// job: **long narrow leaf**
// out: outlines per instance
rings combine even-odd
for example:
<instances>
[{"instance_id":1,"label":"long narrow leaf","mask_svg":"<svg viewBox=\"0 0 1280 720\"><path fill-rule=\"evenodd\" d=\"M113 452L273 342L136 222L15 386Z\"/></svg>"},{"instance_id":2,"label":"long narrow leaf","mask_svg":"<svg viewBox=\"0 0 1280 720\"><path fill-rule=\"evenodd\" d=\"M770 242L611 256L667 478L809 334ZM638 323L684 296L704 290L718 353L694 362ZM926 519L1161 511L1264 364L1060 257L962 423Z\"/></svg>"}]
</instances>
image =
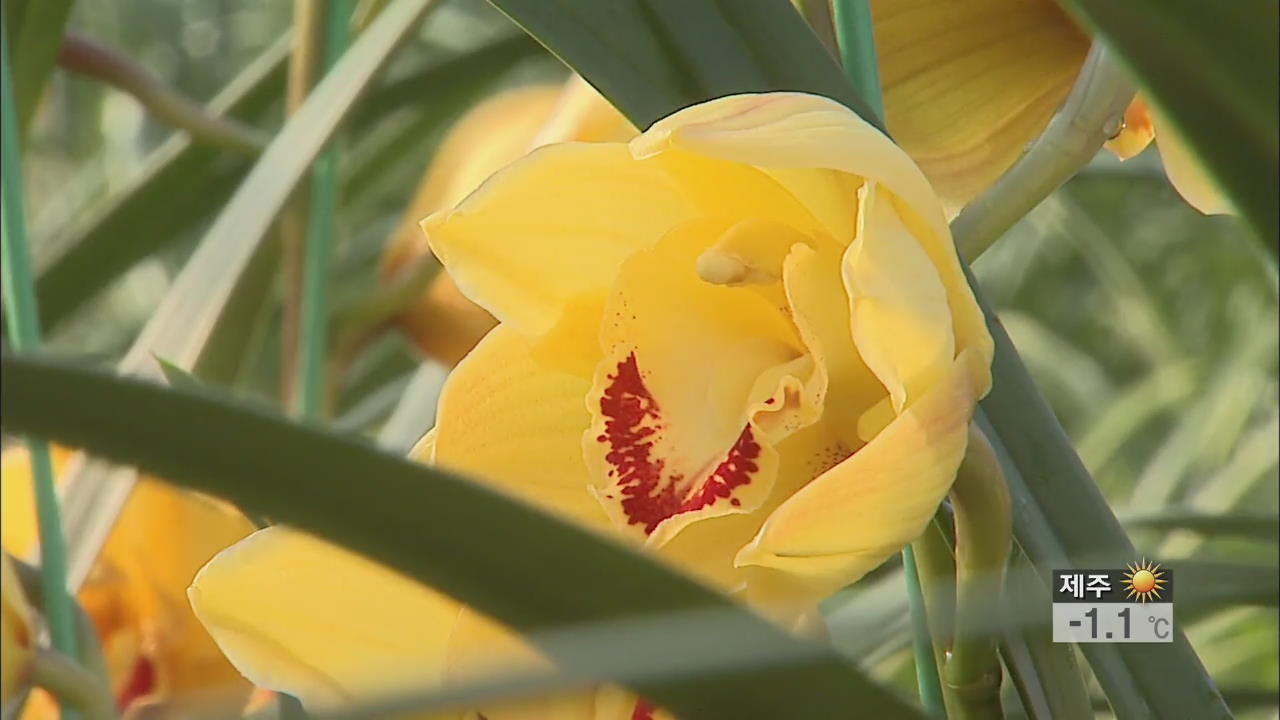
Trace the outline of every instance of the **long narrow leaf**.
<instances>
[{"instance_id":1,"label":"long narrow leaf","mask_svg":"<svg viewBox=\"0 0 1280 720\"><path fill-rule=\"evenodd\" d=\"M786 666L739 668L633 683L637 690L682 718L829 718L833 708L847 708L850 716L889 720L920 717L900 700L866 680L826 646L795 639L777 627L738 608L733 602L648 558L583 529L565 523L480 484L385 453L364 440L291 423L276 414L249 408L198 390L170 388L52 361L5 356L0 367L0 416L7 431L32 433L90 450L204 492L349 547L447 593L523 632L535 633L569 625L708 610L733 621L742 634L777 656L797 658ZM553 642L541 647L570 671L593 672L578 656ZM688 647L672 646L673 658L697 649L697 637L684 632Z\"/></svg>"},{"instance_id":2,"label":"long narrow leaf","mask_svg":"<svg viewBox=\"0 0 1280 720\"><path fill-rule=\"evenodd\" d=\"M807 91L840 101L877 126L881 123L854 92L837 65L799 13L785 0L716 0L712 2L688 2L684 0L619 0L605 4L594 0L490 0L589 81L641 129L679 108L728 94L780 90Z\"/></svg>"},{"instance_id":3,"label":"long narrow leaf","mask_svg":"<svg viewBox=\"0 0 1280 720\"><path fill-rule=\"evenodd\" d=\"M435 0L397 0L383 12L311 94L302 108L286 123L202 239L198 247L120 364L124 372L154 377L160 376L154 357L159 356L188 372L196 365L242 277L263 245L262 241L283 204L315 158L397 46L416 26ZM84 463L71 473L66 492L66 524L70 554L70 575L73 588L85 577L134 481L129 472L114 472L100 463Z\"/></svg>"},{"instance_id":4,"label":"long narrow leaf","mask_svg":"<svg viewBox=\"0 0 1280 720\"><path fill-rule=\"evenodd\" d=\"M187 230L206 220L215 208L223 204L250 168L254 159L224 152L196 142L184 133L177 133L148 155L141 169L116 196L37 244L38 290L42 323L51 329L138 260L182 237ZM214 117L258 118L283 89L284 67L290 41L286 36L262 53L209 103L209 111Z\"/></svg>"}]
</instances>

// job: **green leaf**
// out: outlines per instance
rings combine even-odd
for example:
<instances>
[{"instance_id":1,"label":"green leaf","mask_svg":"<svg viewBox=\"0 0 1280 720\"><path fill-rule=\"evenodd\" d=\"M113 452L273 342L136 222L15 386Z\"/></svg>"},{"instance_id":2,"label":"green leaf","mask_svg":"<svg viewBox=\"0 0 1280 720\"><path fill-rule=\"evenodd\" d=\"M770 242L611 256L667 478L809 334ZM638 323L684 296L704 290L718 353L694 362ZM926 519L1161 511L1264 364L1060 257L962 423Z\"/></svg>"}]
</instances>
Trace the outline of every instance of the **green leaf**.
<instances>
[{"instance_id":1,"label":"green leaf","mask_svg":"<svg viewBox=\"0 0 1280 720\"><path fill-rule=\"evenodd\" d=\"M1214 4L1199 0L1062 0L1107 40L1142 83L1146 94L1165 111L1264 242L1274 257L1280 237L1275 201L1280 192L1280 52L1280 5L1273 0L1239 0Z\"/></svg>"},{"instance_id":2,"label":"green leaf","mask_svg":"<svg viewBox=\"0 0 1280 720\"><path fill-rule=\"evenodd\" d=\"M253 160L193 142L183 133L176 134L148 156L141 171L107 202L35 243L38 296L43 327L54 327L140 260L184 238L211 218L227 201L252 166ZM488 82L511 65L536 53L540 49L531 39L522 35L493 41L446 59L426 63L419 69L374 89L350 112L349 121L353 135L364 136L386 117L409 105L419 104L425 121L416 124L408 138L423 136L453 116L457 103L472 99L489 86ZM282 94L290 41L287 36L265 51L209 103L212 115L261 123ZM343 183L348 187L367 188L376 167L366 171L364 158L352 158L357 170ZM403 137L393 157L405 160Z\"/></svg>"},{"instance_id":3,"label":"green leaf","mask_svg":"<svg viewBox=\"0 0 1280 720\"><path fill-rule=\"evenodd\" d=\"M1171 508L1156 513L1121 517L1124 526L1133 529L1172 530L1188 530L1207 536L1241 536L1274 543L1280 533L1280 517L1272 513L1239 512L1220 514L1207 513L1189 508Z\"/></svg>"},{"instance_id":4,"label":"green leaf","mask_svg":"<svg viewBox=\"0 0 1280 720\"><path fill-rule=\"evenodd\" d=\"M209 340L232 301L237 287L268 244L262 242L281 207L351 108L405 37L414 29L435 0L397 0L385 10L318 85L274 139L201 240L197 248L121 362L121 371L155 377L160 373L152 357L160 355L184 370L193 369L201 360ZM117 482L102 482L110 470L99 463L90 463L73 472L67 482L65 526L70 552L70 575L73 588L82 580L134 482L130 473L117 473Z\"/></svg>"},{"instance_id":5,"label":"green leaf","mask_svg":"<svg viewBox=\"0 0 1280 720\"><path fill-rule=\"evenodd\" d=\"M727 619L762 652L791 660L788 664L690 673L677 678L633 679L634 688L682 718L830 718L831 707L857 708L863 717L885 720L920 717L916 712L860 675L824 643L799 640L720 595L648 558L591 532L560 521L490 488L383 452L361 439L289 422L273 412L251 409L208 393L154 385L48 359L27 359L5 355L0 365L0 416L7 431L32 433L93 452L214 495L365 554L469 604L534 638L555 628L632 618L650 622L667 613L710 612ZM592 673L593 669L563 644L544 642L540 646L569 671ZM671 658L700 651L696 633L672 634ZM55 399L75 397L75 413Z\"/></svg>"},{"instance_id":6,"label":"green leaf","mask_svg":"<svg viewBox=\"0 0 1280 720\"><path fill-rule=\"evenodd\" d=\"M47 80L52 71L62 44L63 32L74 4L73 0L11 0L5 4L6 19L20 19L20 26L5 29L10 35L13 51L12 59L14 91L20 136L24 136L36 109ZM9 5L18 5L17 10L9 11Z\"/></svg>"},{"instance_id":7,"label":"green leaf","mask_svg":"<svg viewBox=\"0 0 1280 720\"><path fill-rule=\"evenodd\" d=\"M162 357L155 356L155 360L168 384L173 387L188 389L196 389L202 387L203 383L195 376Z\"/></svg>"},{"instance_id":8,"label":"green leaf","mask_svg":"<svg viewBox=\"0 0 1280 720\"><path fill-rule=\"evenodd\" d=\"M1174 573L1174 601L1178 620L1184 624L1190 620L1224 608L1246 606L1275 607L1280 601L1280 568L1272 564L1267 565L1214 560L1180 559L1167 563Z\"/></svg>"},{"instance_id":9,"label":"green leaf","mask_svg":"<svg viewBox=\"0 0 1280 720\"><path fill-rule=\"evenodd\" d=\"M36 243L39 302L43 327L53 328L125 270L158 249L176 241L222 206L253 164L253 159L194 142L184 133L176 133L148 156L141 171L107 202ZM283 93L285 64L291 44L286 36L266 50L220 92L209 104L210 113L217 117L262 118L268 106Z\"/></svg>"},{"instance_id":10,"label":"green leaf","mask_svg":"<svg viewBox=\"0 0 1280 720\"><path fill-rule=\"evenodd\" d=\"M640 129L678 109L729 94L784 90L814 93L840 101L879 128L879 120L856 95L838 66L794 7L785 0L712 0L692 3L685 0L621 0L604 4L595 0L490 0L494 4L591 83Z\"/></svg>"}]
</instances>

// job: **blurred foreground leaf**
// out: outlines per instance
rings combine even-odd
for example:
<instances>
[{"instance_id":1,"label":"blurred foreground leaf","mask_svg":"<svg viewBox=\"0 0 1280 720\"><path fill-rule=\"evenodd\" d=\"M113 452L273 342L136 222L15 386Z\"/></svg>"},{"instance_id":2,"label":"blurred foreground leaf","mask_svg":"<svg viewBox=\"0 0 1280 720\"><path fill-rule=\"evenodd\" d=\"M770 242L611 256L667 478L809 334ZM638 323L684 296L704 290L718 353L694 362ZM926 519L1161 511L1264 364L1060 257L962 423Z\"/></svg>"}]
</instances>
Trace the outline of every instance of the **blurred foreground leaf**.
<instances>
[{"instance_id":1,"label":"blurred foreground leaf","mask_svg":"<svg viewBox=\"0 0 1280 720\"><path fill-rule=\"evenodd\" d=\"M857 709L857 716L885 720L920 717L914 710L861 676L824 643L799 640L694 581L609 540L560 521L482 485L380 451L364 440L291 423L275 413L251 408L189 388L166 388L48 359L29 359L5 355L0 370L0 414L6 431L29 433L94 452L197 490L220 496L241 506L361 552L465 602L538 640L538 631L628 617L655 622L668 613L710 612L727 619L767 657L792 658L790 664L713 670L631 682L638 691L683 718L829 718L833 708ZM540 646L571 672L594 673L593 664L559 644L548 642ZM702 651L696 632L673 633L672 658ZM73 407L59 398L75 398Z\"/></svg>"}]
</instances>

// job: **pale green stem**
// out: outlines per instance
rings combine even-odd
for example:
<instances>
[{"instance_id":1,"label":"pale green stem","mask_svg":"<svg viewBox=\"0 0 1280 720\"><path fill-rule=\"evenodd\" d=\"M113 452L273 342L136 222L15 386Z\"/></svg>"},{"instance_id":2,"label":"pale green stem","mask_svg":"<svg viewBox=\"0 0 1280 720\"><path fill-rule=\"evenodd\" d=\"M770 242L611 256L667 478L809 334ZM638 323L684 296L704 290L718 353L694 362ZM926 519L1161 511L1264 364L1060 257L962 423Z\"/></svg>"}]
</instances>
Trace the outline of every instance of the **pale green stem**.
<instances>
[{"instance_id":1,"label":"pale green stem","mask_svg":"<svg viewBox=\"0 0 1280 720\"><path fill-rule=\"evenodd\" d=\"M0 26L0 144L3 154L0 213L0 274L2 278L6 327L11 346L20 353L38 350L41 340L31 259L26 232L21 154L15 110L8 44L4 28ZM66 544L61 521L61 513L53 476L53 465L48 443L31 437L27 442L30 453L41 557L41 579L45 611L54 647L70 658L77 655L73 604L67 588L66 571Z\"/></svg>"},{"instance_id":2,"label":"pale green stem","mask_svg":"<svg viewBox=\"0 0 1280 720\"><path fill-rule=\"evenodd\" d=\"M917 690L926 713L931 717L945 717L944 704L938 672L939 664L934 645L930 640L931 625L924 602L909 602L909 614L913 628L924 628L925 632L913 632L912 639L913 654L916 670ZM914 550L912 546L907 546L903 551L904 578L908 598L919 598L923 596L922 585Z\"/></svg>"},{"instance_id":3,"label":"pale green stem","mask_svg":"<svg viewBox=\"0 0 1280 720\"><path fill-rule=\"evenodd\" d=\"M96 676L61 653L48 649L39 649L30 668L32 684L49 692L65 707L76 708L85 720L115 720L119 717L109 687Z\"/></svg>"},{"instance_id":4,"label":"pale green stem","mask_svg":"<svg viewBox=\"0 0 1280 720\"><path fill-rule=\"evenodd\" d=\"M1029 150L986 192L968 204L950 225L961 258L970 263L984 252L1002 235L1090 161L1107 141L1123 128L1123 116L1134 95L1133 85L1103 44L1095 43L1067 100Z\"/></svg>"},{"instance_id":5,"label":"pale green stem","mask_svg":"<svg viewBox=\"0 0 1280 720\"><path fill-rule=\"evenodd\" d=\"M884 110L872 18L869 0L833 0L832 5L840 56L846 75L862 98L880 120L884 120Z\"/></svg>"},{"instance_id":6,"label":"pale green stem","mask_svg":"<svg viewBox=\"0 0 1280 720\"><path fill-rule=\"evenodd\" d=\"M883 124L884 109L871 11L869 0L832 0L832 13L839 54L845 73L862 99L876 116L871 121ZM915 554L911 547L903 549L902 559L907 580L906 591L912 623L917 678L922 704L930 715L937 717L944 715L937 678L937 651L932 641L928 619L928 611L921 590L921 578L917 570Z\"/></svg>"},{"instance_id":7,"label":"pale green stem","mask_svg":"<svg viewBox=\"0 0 1280 720\"><path fill-rule=\"evenodd\" d=\"M297 376L301 327L305 247L307 241L311 184L300 182L280 215L279 224L282 246L281 263L282 287L280 393L283 407L292 407L298 383ZM315 82L321 66L324 19L327 0L294 0L293 29L294 44L289 62L285 102L286 114L291 115L301 107Z\"/></svg>"},{"instance_id":8,"label":"pale green stem","mask_svg":"<svg viewBox=\"0 0 1280 720\"><path fill-rule=\"evenodd\" d=\"M304 250L297 382L298 386L295 396L298 413L302 418L315 419L323 415L325 392L325 374L328 362L328 305L329 265L338 199L338 181L339 143L335 142L318 160L313 170L313 178L308 237ZM351 16L354 4L353 0L333 0L327 11L323 70L328 71L340 58L348 43Z\"/></svg>"},{"instance_id":9,"label":"pale green stem","mask_svg":"<svg viewBox=\"0 0 1280 720\"><path fill-rule=\"evenodd\" d=\"M944 667L946 659L945 649L951 641L955 619L955 563L953 555L951 533L951 515L947 507L940 507L934 518L925 531L911 546L911 562L915 565L918 581L916 594L908 593L908 604L913 623L913 646L916 650L916 671L922 706L931 718L947 718L945 698L939 677L939 669ZM916 618L922 615L925 621L917 623ZM908 559L904 553L904 566Z\"/></svg>"},{"instance_id":10,"label":"pale green stem","mask_svg":"<svg viewBox=\"0 0 1280 720\"><path fill-rule=\"evenodd\" d=\"M954 634L943 672L948 711L955 720L999 720L1003 715L1000 695L1001 669L997 648L1002 614L1004 579L1012 542L1012 520L1010 494L998 460L984 433L971 424L966 455L960 466L951 494L955 517L956 600Z\"/></svg>"},{"instance_id":11,"label":"pale green stem","mask_svg":"<svg viewBox=\"0 0 1280 720\"><path fill-rule=\"evenodd\" d=\"M206 112L201 106L165 84L145 69L115 50L74 32L65 35L58 58L59 65L64 69L100 80L131 95L157 118L175 128L186 131L197 140L245 152L260 153L268 143L265 135L231 119L218 118Z\"/></svg>"}]
</instances>

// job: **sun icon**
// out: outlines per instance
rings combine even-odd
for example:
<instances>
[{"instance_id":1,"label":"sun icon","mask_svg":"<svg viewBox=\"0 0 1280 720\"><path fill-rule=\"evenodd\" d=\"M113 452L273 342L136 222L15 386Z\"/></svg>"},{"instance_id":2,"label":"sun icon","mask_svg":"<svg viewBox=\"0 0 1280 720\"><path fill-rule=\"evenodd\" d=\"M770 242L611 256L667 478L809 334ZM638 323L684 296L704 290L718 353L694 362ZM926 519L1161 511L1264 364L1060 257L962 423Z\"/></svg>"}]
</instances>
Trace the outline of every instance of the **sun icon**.
<instances>
[{"instance_id":1,"label":"sun icon","mask_svg":"<svg viewBox=\"0 0 1280 720\"><path fill-rule=\"evenodd\" d=\"M1160 591L1166 582L1163 578L1164 574L1159 564L1146 562L1145 558L1139 563L1130 564L1122 582L1128 588L1129 592L1126 598L1135 598L1144 604L1151 598L1160 598Z\"/></svg>"}]
</instances>

